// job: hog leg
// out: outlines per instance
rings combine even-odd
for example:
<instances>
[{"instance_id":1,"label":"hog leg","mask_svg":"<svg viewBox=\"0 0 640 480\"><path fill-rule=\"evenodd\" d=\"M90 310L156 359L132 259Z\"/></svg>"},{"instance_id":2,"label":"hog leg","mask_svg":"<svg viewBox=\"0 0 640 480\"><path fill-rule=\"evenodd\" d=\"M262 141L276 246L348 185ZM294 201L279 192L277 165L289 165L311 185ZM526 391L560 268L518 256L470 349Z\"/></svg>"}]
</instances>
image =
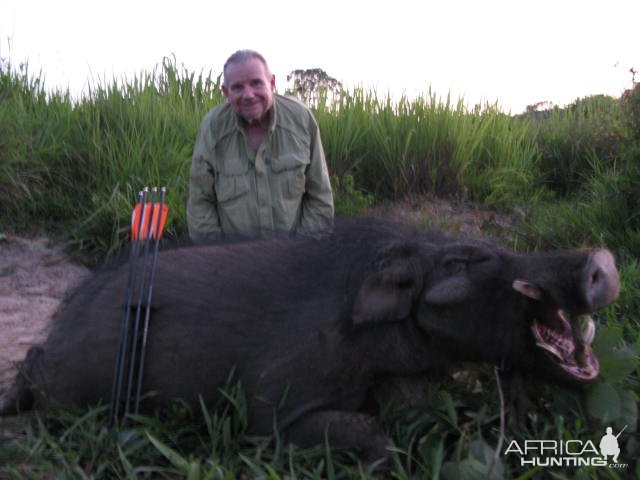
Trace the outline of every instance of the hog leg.
<instances>
[{"instance_id":1,"label":"hog leg","mask_svg":"<svg viewBox=\"0 0 640 480\"><path fill-rule=\"evenodd\" d=\"M517 428L526 425L528 412L536 409L535 403L532 400L527 388L528 383L523 374L519 372L511 372L506 375L507 393L507 403L510 414L510 423L513 428Z\"/></svg>"},{"instance_id":2,"label":"hog leg","mask_svg":"<svg viewBox=\"0 0 640 480\"><path fill-rule=\"evenodd\" d=\"M44 352L41 347L31 347L27 353L25 360L17 365L18 372L14 381L10 388L0 395L0 416L6 416L18 414L33 408L35 400L33 383L35 380L34 374L40 370L42 359Z\"/></svg>"},{"instance_id":3,"label":"hog leg","mask_svg":"<svg viewBox=\"0 0 640 480\"><path fill-rule=\"evenodd\" d=\"M344 447L360 451L362 460L368 463L381 459L387 459L389 454L386 448L392 445L392 441L385 435L380 426L374 418L366 414L344 411L327 410L309 413L292 424L286 431L287 440L301 447L311 447L323 444L327 440L332 447Z\"/></svg>"}]
</instances>

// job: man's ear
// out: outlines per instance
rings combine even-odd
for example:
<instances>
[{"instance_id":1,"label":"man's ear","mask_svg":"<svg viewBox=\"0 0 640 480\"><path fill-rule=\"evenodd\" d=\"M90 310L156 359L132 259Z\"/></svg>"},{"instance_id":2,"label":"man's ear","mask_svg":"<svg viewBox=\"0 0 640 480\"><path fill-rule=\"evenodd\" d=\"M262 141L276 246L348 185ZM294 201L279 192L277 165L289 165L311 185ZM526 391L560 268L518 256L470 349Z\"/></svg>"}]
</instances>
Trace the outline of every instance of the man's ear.
<instances>
[{"instance_id":1,"label":"man's ear","mask_svg":"<svg viewBox=\"0 0 640 480\"><path fill-rule=\"evenodd\" d=\"M275 92L276 88L276 79L274 74L272 74L271 77L270 81L271 91L274 92Z\"/></svg>"},{"instance_id":2,"label":"man's ear","mask_svg":"<svg viewBox=\"0 0 640 480\"><path fill-rule=\"evenodd\" d=\"M421 277L408 260L402 260L370 275L364 281L359 290L355 300L352 312L352 320L354 325L360 325L368 323L393 322L402 320L409 316L414 301L421 288Z\"/></svg>"},{"instance_id":3,"label":"man's ear","mask_svg":"<svg viewBox=\"0 0 640 480\"><path fill-rule=\"evenodd\" d=\"M223 84L222 83L221 90L225 98L228 98L229 91L227 86Z\"/></svg>"}]
</instances>

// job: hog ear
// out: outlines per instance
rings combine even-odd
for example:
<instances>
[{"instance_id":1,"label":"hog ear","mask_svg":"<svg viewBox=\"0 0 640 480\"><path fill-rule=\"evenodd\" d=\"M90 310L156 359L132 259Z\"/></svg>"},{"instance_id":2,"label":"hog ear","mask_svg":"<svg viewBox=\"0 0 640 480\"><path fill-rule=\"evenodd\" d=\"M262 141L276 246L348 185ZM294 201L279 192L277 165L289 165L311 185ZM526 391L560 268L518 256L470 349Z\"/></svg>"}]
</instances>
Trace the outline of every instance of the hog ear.
<instances>
[{"instance_id":1,"label":"hog ear","mask_svg":"<svg viewBox=\"0 0 640 480\"><path fill-rule=\"evenodd\" d=\"M541 300L543 297L543 293L538 286L525 280L517 279L514 280L512 285L513 289L526 296L533 299L537 300Z\"/></svg>"},{"instance_id":2,"label":"hog ear","mask_svg":"<svg viewBox=\"0 0 640 480\"><path fill-rule=\"evenodd\" d=\"M390 322L399 321L409 316L416 293L420 290L419 277L413 272L408 263L404 262L400 265L395 265L373 274L366 278L359 290L354 303L352 314L353 325L359 325L370 323Z\"/></svg>"},{"instance_id":3,"label":"hog ear","mask_svg":"<svg viewBox=\"0 0 640 480\"><path fill-rule=\"evenodd\" d=\"M469 279L466 275L460 274L448 278L426 289L424 295L425 302L431 305L440 306L453 305L467 300L473 289Z\"/></svg>"}]
</instances>

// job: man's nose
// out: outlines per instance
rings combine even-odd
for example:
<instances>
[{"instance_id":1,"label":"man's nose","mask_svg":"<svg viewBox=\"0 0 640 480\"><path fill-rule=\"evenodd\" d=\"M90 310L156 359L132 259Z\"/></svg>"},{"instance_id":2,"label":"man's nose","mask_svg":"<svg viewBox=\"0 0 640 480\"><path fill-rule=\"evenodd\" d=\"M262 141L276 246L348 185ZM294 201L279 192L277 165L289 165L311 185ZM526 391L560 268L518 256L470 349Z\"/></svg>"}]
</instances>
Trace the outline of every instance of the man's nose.
<instances>
[{"instance_id":1,"label":"man's nose","mask_svg":"<svg viewBox=\"0 0 640 480\"><path fill-rule=\"evenodd\" d=\"M248 87L244 89L243 88L242 96L243 94L243 98L250 99L252 99L257 95L252 87Z\"/></svg>"}]
</instances>

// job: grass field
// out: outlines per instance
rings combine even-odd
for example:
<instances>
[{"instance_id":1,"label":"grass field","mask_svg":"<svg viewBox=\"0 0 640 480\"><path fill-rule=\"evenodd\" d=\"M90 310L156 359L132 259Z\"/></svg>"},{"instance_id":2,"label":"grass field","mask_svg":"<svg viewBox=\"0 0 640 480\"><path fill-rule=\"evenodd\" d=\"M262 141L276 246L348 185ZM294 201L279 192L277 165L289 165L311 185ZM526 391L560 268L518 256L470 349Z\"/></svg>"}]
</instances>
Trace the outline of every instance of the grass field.
<instances>
[{"instance_id":1,"label":"grass field","mask_svg":"<svg viewBox=\"0 0 640 480\"><path fill-rule=\"evenodd\" d=\"M598 332L594 346L601 360L601 379L584 390L572 391L527 379L525 385L534 403L521 424L508 423L501 432L499 384L506 390L509 379L497 378L492 367L467 367L433 381L417 405L382 405L380 419L397 444L388 478L474 479L479 478L639 478L640 472L638 424L640 325L640 84L619 98L593 97L578 100L568 107L510 117L489 104L470 111L460 102L428 92L422 99L393 101L361 90L345 93L336 103L316 109L340 214L357 214L384 203L417 202L425 196L446 200L450 205L479 205L509 219L508 229L487 222L482 232L520 251L607 245L617 256L623 287L619 302L597 314ZM202 116L222 100L218 80L183 70L168 58L154 71L125 82L94 86L88 97L76 102L65 92L47 93L41 79L4 62L0 66L0 231L26 234L43 233L69 241L77 251L99 262L120 252L127 241L131 209L137 190L144 185L166 185L171 211L166 236L180 238L186 234L185 207L191 151ZM191 412L177 406L154 417L139 417L129 431L107 431L105 408L76 412L59 412L0 420L0 478L186 478L190 479L245 478L373 478L377 476L355 462L352 453L322 448L303 450L284 444L277 438L256 438L248 435L242 392L232 384L219 404ZM510 443L537 439L599 441L608 425L617 431L628 425L620 441L625 468L588 466L550 468L521 465L516 455L504 454ZM424 226L456 227L448 218L434 218L424 213L418 219ZM493 454L502 441L501 455Z\"/></svg>"}]
</instances>

